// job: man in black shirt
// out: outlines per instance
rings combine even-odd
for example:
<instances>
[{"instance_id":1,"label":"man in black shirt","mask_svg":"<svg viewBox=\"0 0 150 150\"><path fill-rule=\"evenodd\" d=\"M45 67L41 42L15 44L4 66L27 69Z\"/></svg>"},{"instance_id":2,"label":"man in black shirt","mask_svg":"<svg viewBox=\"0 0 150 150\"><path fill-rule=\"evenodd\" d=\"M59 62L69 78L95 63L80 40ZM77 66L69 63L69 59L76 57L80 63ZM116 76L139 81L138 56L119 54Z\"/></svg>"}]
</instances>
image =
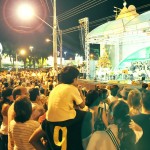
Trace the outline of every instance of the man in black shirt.
<instances>
[{"instance_id":1,"label":"man in black shirt","mask_svg":"<svg viewBox=\"0 0 150 150\"><path fill-rule=\"evenodd\" d=\"M150 150L150 91L146 91L145 93L144 91L141 102L142 104L142 110L141 114L135 116L134 115L132 119L139 125L140 125L143 130L143 135L136 145L136 150Z\"/></svg>"}]
</instances>

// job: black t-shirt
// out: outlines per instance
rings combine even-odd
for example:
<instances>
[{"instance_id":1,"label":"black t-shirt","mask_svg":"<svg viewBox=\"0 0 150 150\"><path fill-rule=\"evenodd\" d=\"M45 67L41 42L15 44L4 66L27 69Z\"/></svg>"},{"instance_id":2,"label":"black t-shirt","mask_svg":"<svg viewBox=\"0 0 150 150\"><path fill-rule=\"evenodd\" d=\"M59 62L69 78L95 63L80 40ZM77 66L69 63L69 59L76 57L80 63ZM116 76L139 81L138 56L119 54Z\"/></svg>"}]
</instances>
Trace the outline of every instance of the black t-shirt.
<instances>
[{"instance_id":1,"label":"black t-shirt","mask_svg":"<svg viewBox=\"0 0 150 150\"><path fill-rule=\"evenodd\" d=\"M54 130L56 126L62 127L66 127L67 129L67 150L83 150L82 141L83 138L88 136L90 133L90 127L88 125L91 119L92 115L91 113L82 111L76 110L76 115L75 119L71 119L66 121L58 122L50 122L46 120L44 120L42 124L42 128L46 133L49 140L49 147L52 147L52 150L61 150L61 146L57 146L54 141ZM59 141L62 141L62 134L63 134L60 129L59 132Z\"/></svg>"},{"instance_id":2,"label":"black t-shirt","mask_svg":"<svg viewBox=\"0 0 150 150\"><path fill-rule=\"evenodd\" d=\"M143 130L143 134L142 136L136 145L136 150L150 150L150 114L142 114L134 116L132 118L137 124L141 126Z\"/></svg>"}]
</instances>

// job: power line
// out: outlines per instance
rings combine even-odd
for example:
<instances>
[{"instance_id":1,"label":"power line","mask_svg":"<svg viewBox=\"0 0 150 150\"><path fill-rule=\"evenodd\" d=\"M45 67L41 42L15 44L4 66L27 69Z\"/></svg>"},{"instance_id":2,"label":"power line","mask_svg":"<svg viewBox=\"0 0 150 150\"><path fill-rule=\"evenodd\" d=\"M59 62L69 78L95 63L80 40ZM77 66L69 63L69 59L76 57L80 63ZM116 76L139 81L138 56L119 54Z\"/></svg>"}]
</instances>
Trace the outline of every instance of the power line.
<instances>
[{"instance_id":1,"label":"power line","mask_svg":"<svg viewBox=\"0 0 150 150\"><path fill-rule=\"evenodd\" d=\"M79 26L74 26L76 27L72 27L68 29L63 30L63 32L68 32L66 31L73 30L79 28Z\"/></svg>"},{"instance_id":2,"label":"power line","mask_svg":"<svg viewBox=\"0 0 150 150\"><path fill-rule=\"evenodd\" d=\"M97 1L89 5L82 9L75 11L77 12L73 12L71 13L66 15L66 16L59 18L58 17L59 22L61 22L67 19L76 15L89 9L94 7L107 1L109 0L102 0L104 1L100 0L97 0Z\"/></svg>"},{"instance_id":3,"label":"power line","mask_svg":"<svg viewBox=\"0 0 150 150\"><path fill-rule=\"evenodd\" d=\"M105 20L111 19L115 17L115 15L110 15L112 16L109 16L95 20L89 23L90 27L96 26L101 24L98 23L101 22ZM63 34L66 34L74 32L80 30L80 27L79 26L75 26L70 28L69 28L62 31ZM150 6L150 4L146 4L146 5L141 6L137 8L137 10L148 7ZM68 11L64 13L62 14L64 14L68 12Z\"/></svg>"},{"instance_id":4,"label":"power line","mask_svg":"<svg viewBox=\"0 0 150 150\"><path fill-rule=\"evenodd\" d=\"M81 29L75 29L70 31L64 32L62 33L65 34L66 34L74 32L79 30Z\"/></svg>"},{"instance_id":5,"label":"power line","mask_svg":"<svg viewBox=\"0 0 150 150\"><path fill-rule=\"evenodd\" d=\"M65 16L61 18L59 18L59 22L63 21L78 14L85 11L98 5L105 2L106 1L108 0L102 0L104 1L100 0L99 0L85 7L81 8L75 12L73 12L69 14L68 14Z\"/></svg>"},{"instance_id":6,"label":"power line","mask_svg":"<svg viewBox=\"0 0 150 150\"><path fill-rule=\"evenodd\" d=\"M105 20L111 19L115 17L115 15L110 15L112 16L109 16L95 20L89 23L90 27L95 26L100 24L97 24L98 22L101 22ZM76 27L73 27L63 30L63 34L66 34L72 32L77 31L79 30L79 26L74 26ZM149 7L150 5L150 4L146 4L146 5L141 6L136 9L139 10L143 8ZM96 25L93 25L93 24L97 23L96 24ZM134 10L130 11L131 12ZM125 13L126 13L126 12L125 11ZM78 27L78 30L77 29ZM69 32L69 31L70 31L71 32Z\"/></svg>"},{"instance_id":7,"label":"power line","mask_svg":"<svg viewBox=\"0 0 150 150\"><path fill-rule=\"evenodd\" d=\"M78 8L83 7L83 6L88 4L94 1L95 1L97 0L90 1L92 0L89 0L85 2L67 11L66 11L58 16L58 18L65 17L63 16L68 15L69 12L69 14L77 10Z\"/></svg>"}]
</instances>

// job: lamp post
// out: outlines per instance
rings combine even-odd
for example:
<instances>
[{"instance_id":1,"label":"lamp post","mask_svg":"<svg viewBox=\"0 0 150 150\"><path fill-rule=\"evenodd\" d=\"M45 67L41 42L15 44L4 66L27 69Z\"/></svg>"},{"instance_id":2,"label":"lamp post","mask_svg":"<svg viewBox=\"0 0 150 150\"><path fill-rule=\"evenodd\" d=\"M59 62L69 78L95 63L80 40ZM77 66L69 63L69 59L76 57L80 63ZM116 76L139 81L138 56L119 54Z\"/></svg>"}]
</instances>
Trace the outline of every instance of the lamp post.
<instances>
[{"instance_id":1,"label":"lamp post","mask_svg":"<svg viewBox=\"0 0 150 150\"><path fill-rule=\"evenodd\" d=\"M53 27L50 25L44 20L38 16L33 12L33 10L29 5L25 4L20 6L18 10L19 12L18 11L19 16L20 16L23 18L28 19L26 18L31 18L33 16L40 20L51 28L53 29L53 57L54 59L53 66L56 71L58 70L57 67L57 25L56 10L56 0L53 0ZM20 15L24 15L24 17L23 17Z\"/></svg>"},{"instance_id":2,"label":"lamp post","mask_svg":"<svg viewBox=\"0 0 150 150\"><path fill-rule=\"evenodd\" d=\"M2 68L2 54L3 48L1 42L0 44L0 68Z\"/></svg>"},{"instance_id":3,"label":"lamp post","mask_svg":"<svg viewBox=\"0 0 150 150\"><path fill-rule=\"evenodd\" d=\"M58 70L57 65L57 25L56 10L56 0L53 0L53 50L54 64L54 69L57 71Z\"/></svg>"}]
</instances>

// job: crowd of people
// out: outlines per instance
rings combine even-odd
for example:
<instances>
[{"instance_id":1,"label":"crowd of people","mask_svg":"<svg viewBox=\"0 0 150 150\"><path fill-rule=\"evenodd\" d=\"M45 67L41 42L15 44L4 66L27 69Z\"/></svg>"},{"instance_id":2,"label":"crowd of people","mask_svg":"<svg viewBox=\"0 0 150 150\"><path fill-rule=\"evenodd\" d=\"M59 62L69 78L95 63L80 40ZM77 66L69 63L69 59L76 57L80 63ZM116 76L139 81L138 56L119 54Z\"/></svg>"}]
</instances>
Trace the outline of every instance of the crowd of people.
<instances>
[{"instance_id":1,"label":"crowd of people","mask_svg":"<svg viewBox=\"0 0 150 150\"><path fill-rule=\"evenodd\" d=\"M79 70L75 67L71 66L67 66L62 69L57 77L51 69L47 71L22 71L16 74L15 72L1 72L0 77L0 92L1 96L0 105L0 149L5 150L108 150L149 150L150 126L150 84L143 83L141 89L130 86L116 85L99 86L98 84L94 89L87 90L81 85L79 85L78 78L80 74Z\"/></svg>"}]
</instances>

